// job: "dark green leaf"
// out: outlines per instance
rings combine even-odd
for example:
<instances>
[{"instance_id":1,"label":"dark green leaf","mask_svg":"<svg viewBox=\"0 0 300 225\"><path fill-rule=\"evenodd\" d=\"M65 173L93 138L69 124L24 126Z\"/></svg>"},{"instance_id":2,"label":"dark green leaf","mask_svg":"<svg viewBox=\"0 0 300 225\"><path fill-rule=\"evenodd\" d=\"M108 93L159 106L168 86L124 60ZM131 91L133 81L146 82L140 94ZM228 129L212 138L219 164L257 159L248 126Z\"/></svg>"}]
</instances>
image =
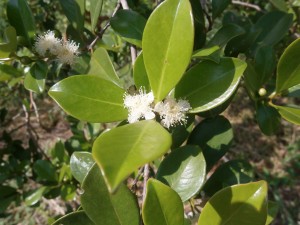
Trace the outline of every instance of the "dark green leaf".
<instances>
[{"instance_id":1,"label":"dark green leaf","mask_svg":"<svg viewBox=\"0 0 300 225\"><path fill-rule=\"evenodd\" d=\"M100 47L96 49L96 50L92 55L90 63L90 67L88 73L88 74L95 75L112 82L121 87L121 83L117 74L114 68L110 58L106 50L105 49Z\"/></svg>"},{"instance_id":2,"label":"dark green leaf","mask_svg":"<svg viewBox=\"0 0 300 225\"><path fill-rule=\"evenodd\" d=\"M201 122L195 127L190 136L188 140L188 144L193 145L199 145L203 152L206 161L207 167L208 172L216 162L225 155L229 148L233 139L233 131L230 123L225 117L221 116L216 116L218 117L206 119Z\"/></svg>"},{"instance_id":3,"label":"dark green leaf","mask_svg":"<svg viewBox=\"0 0 300 225\"><path fill-rule=\"evenodd\" d=\"M217 169L211 176L207 181L204 186L203 189L208 196L213 196L216 192L224 188L232 185L239 184L247 183L253 181L254 174L253 170L251 166L248 162L241 160L232 160L234 161L229 161L217 168Z\"/></svg>"},{"instance_id":4,"label":"dark green leaf","mask_svg":"<svg viewBox=\"0 0 300 225\"><path fill-rule=\"evenodd\" d=\"M283 0L269 0L274 6L275 7L279 10L283 11L284 12L288 12L288 8L285 1Z\"/></svg>"},{"instance_id":5,"label":"dark green leaf","mask_svg":"<svg viewBox=\"0 0 300 225\"><path fill-rule=\"evenodd\" d=\"M276 217L277 214L279 210L279 206L278 203L272 201L268 201L268 213L267 218L266 225L270 225Z\"/></svg>"},{"instance_id":6,"label":"dark green leaf","mask_svg":"<svg viewBox=\"0 0 300 225\"><path fill-rule=\"evenodd\" d=\"M206 165L204 157L201 149L197 146L184 146L173 151L163 160L158 169L157 175L157 179L166 184L176 191L181 198L184 203L186 201L192 197L199 191L202 186L205 179L206 173Z\"/></svg>"},{"instance_id":7,"label":"dark green leaf","mask_svg":"<svg viewBox=\"0 0 300 225\"><path fill-rule=\"evenodd\" d=\"M258 103L257 107L256 116L257 121L260 128L263 133L267 135L272 135L276 133L279 129L281 125L281 117L280 115L275 108L263 103Z\"/></svg>"},{"instance_id":8,"label":"dark green leaf","mask_svg":"<svg viewBox=\"0 0 300 225\"><path fill-rule=\"evenodd\" d=\"M274 105L272 104L273 107L277 109L277 110L283 118L290 122L295 124L300 125L300 108L291 107L283 106Z\"/></svg>"},{"instance_id":9,"label":"dark green leaf","mask_svg":"<svg viewBox=\"0 0 300 225\"><path fill-rule=\"evenodd\" d=\"M103 0L90 0L90 6L91 22L91 30L94 31L98 23L98 19L100 15L102 10Z\"/></svg>"},{"instance_id":10,"label":"dark green leaf","mask_svg":"<svg viewBox=\"0 0 300 225\"><path fill-rule=\"evenodd\" d=\"M95 225L89 218L84 211L76 211L78 212L73 212L66 215L62 217L53 223L52 225Z\"/></svg>"},{"instance_id":11,"label":"dark green leaf","mask_svg":"<svg viewBox=\"0 0 300 225\"><path fill-rule=\"evenodd\" d=\"M148 20L143 35L143 51L144 61L151 87L157 101L163 100L175 86L181 78L190 61L193 48L194 31L192 14L189 0L166 0L156 8Z\"/></svg>"},{"instance_id":12,"label":"dark green leaf","mask_svg":"<svg viewBox=\"0 0 300 225\"><path fill-rule=\"evenodd\" d=\"M48 71L48 66L46 62L42 61L37 61L30 69L30 71L26 74L24 82L24 87L28 90L38 93L42 93L44 90L45 86L45 82Z\"/></svg>"},{"instance_id":13,"label":"dark green leaf","mask_svg":"<svg viewBox=\"0 0 300 225\"><path fill-rule=\"evenodd\" d=\"M94 160L90 152L74 152L71 157L70 162L70 164L71 172L75 179L82 183L88 172L90 170L94 163Z\"/></svg>"},{"instance_id":14,"label":"dark green leaf","mask_svg":"<svg viewBox=\"0 0 300 225\"><path fill-rule=\"evenodd\" d=\"M212 0L212 10L213 18L215 18L221 14L227 7L231 2L230 0Z\"/></svg>"},{"instance_id":15,"label":"dark green leaf","mask_svg":"<svg viewBox=\"0 0 300 225\"><path fill-rule=\"evenodd\" d=\"M82 185L83 193L81 196L81 203L84 210L91 220L97 225L139 225L139 211L137 201L134 196L130 191L125 184L121 184L118 190L115 194L110 194L106 186L104 179L100 170L96 163L95 163L84 180Z\"/></svg>"},{"instance_id":16,"label":"dark green leaf","mask_svg":"<svg viewBox=\"0 0 300 225\"><path fill-rule=\"evenodd\" d=\"M297 39L291 44L287 47L282 55L279 60L277 70L276 91L278 93L294 86L300 84L300 64L298 59L300 56L300 39Z\"/></svg>"},{"instance_id":17,"label":"dark green leaf","mask_svg":"<svg viewBox=\"0 0 300 225\"><path fill-rule=\"evenodd\" d=\"M237 225L263 225L266 223L267 215L267 204L266 200L267 196L267 183L263 181L253 183L236 185L231 187L228 187L218 192L207 202L200 215L198 223L200 225L230 225L228 224Z\"/></svg>"},{"instance_id":18,"label":"dark green leaf","mask_svg":"<svg viewBox=\"0 0 300 225\"><path fill-rule=\"evenodd\" d=\"M184 222L184 216L183 205L180 198L176 192L169 187L158 181L151 178L148 180L147 185L145 203L144 201L142 212L143 221L145 225L182 225Z\"/></svg>"},{"instance_id":19,"label":"dark green leaf","mask_svg":"<svg viewBox=\"0 0 300 225\"><path fill-rule=\"evenodd\" d=\"M9 27L6 28L4 32L4 43L0 43L0 58L8 58L10 54L11 53L16 51L17 49L17 40L16 31L14 27L9 26Z\"/></svg>"},{"instance_id":20,"label":"dark green leaf","mask_svg":"<svg viewBox=\"0 0 300 225\"><path fill-rule=\"evenodd\" d=\"M201 62L189 70L183 77L175 89L175 94L176 98L183 98L189 101L192 108L189 112L196 113L206 111L216 107L220 105L230 98L233 94L237 88L240 81L240 78L246 68L246 63L238 59L232 58L222 58L219 64L209 61L205 61Z\"/></svg>"},{"instance_id":21,"label":"dark green leaf","mask_svg":"<svg viewBox=\"0 0 300 225\"><path fill-rule=\"evenodd\" d=\"M55 167L48 161L44 160L38 160L34 163L33 168L34 172L38 175L39 180L43 181L52 182L56 182L57 180L57 176Z\"/></svg>"},{"instance_id":22,"label":"dark green leaf","mask_svg":"<svg viewBox=\"0 0 300 225\"><path fill-rule=\"evenodd\" d=\"M139 47L142 47L142 39L144 28L146 24L146 19L142 16L136 12L131 10L119 10L115 15L115 16L111 18L110 23L113 29L126 41L130 43Z\"/></svg>"},{"instance_id":23,"label":"dark green leaf","mask_svg":"<svg viewBox=\"0 0 300 225\"><path fill-rule=\"evenodd\" d=\"M171 145L171 136L161 125L154 121L150 120L146 120L135 123L122 126L113 129L100 135L94 143L92 153L96 161L105 175L106 182L111 192L115 191L118 186L124 179L141 166L158 158L168 151Z\"/></svg>"},{"instance_id":24,"label":"dark green leaf","mask_svg":"<svg viewBox=\"0 0 300 225\"><path fill-rule=\"evenodd\" d=\"M107 122L118 121L126 119L128 114L127 110L124 109L123 102L123 98L125 91L121 88L112 83L97 76L91 75L77 75L65 79L55 84L49 91L49 95L68 113L78 119L93 122Z\"/></svg>"},{"instance_id":25,"label":"dark green leaf","mask_svg":"<svg viewBox=\"0 0 300 225\"><path fill-rule=\"evenodd\" d=\"M34 36L35 34L35 23L33 15L30 9L26 0L9 0L7 4L7 16L10 23L16 30L17 31L17 35L22 36L25 38L28 45L31 45L31 40Z\"/></svg>"},{"instance_id":26,"label":"dark green leaf","mask_svg":"<svg viewBox=\"0 0 300 225\"><path fill-rule=\"evenodd\" d=\"M29 195L25 198L25 203L27 206L31 206L34 205L39 202L43 195L47 189L47 187L45 186L43 186L41 187L36 190L35 190Z\"/></svg>"},{"instance_id":27,"label":"dark green leaf","mask_svg":"<svg viewBox=\"0 0 300 225\"><path fill-rule=\"evenodd\" d=\"M82 31L84 26L84 15L83 17L84 11L84 0L59 0L60 3L64 12L64 13L73 27L80 31Z\"/></svg>"}]
</instances>

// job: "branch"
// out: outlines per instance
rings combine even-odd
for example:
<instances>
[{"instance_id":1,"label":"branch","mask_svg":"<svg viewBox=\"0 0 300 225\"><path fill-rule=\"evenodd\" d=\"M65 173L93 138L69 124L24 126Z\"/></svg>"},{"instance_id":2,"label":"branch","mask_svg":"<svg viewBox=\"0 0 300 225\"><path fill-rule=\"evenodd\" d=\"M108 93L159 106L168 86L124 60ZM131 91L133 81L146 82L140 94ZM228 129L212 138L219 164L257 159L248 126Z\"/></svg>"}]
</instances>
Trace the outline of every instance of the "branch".
<instances>
[{"instance_id":1,"label":"branch","mask_svg":"<svg viewBox=\"0 0 300 225\"><path fill-rule=\"evenodd\" d=\"M146 190L147 182L149 178L150 170L149 164L146 164L144 167L144 179L143 190L142 203L143 205L145 200L146 194Z\"/></svg>"},{"instance_id":2,"label":"branch","mask_svg":"<svg viewBox=\"0 0 300 225\"><path fill-rule=\"evenodd\" d=\"M252 8L260 12L263 10L257 5L245 2L238 1L234 0L232 0L232 4L234 4L244 6L250 8Z\"/></svg>"},{"instance_id":3,"label":"branch","mask_svg":"<svg viewBox=\"0 0 300 225\"><path fill-rule=\"evenodd\" d=\"M106 30L110 27L110 18L103 28L97 35L96 37L92 42L87 48L89 49L87 50L92 50L92 49L98 40L101 39ZM119 0L115 8L113 13L112 14L111 18L114 17L114 16L116 13L120 8L121 7L120 0Z\"/></svg>"},{"instance_id":4,"label":"branch","mask_svg":"<svg viewBox=\"0 0 300 225\"><path fill-rule=\"evenodd\" d=\"M135 47L131 45L130 48L131 53L132 65L133 65L136 59L137 55L137 51ZM128 4L126 0L120 0L120 2L122 6L123 9L128 10L129 10L129 8Z\"/></svg>"}]
</instances>

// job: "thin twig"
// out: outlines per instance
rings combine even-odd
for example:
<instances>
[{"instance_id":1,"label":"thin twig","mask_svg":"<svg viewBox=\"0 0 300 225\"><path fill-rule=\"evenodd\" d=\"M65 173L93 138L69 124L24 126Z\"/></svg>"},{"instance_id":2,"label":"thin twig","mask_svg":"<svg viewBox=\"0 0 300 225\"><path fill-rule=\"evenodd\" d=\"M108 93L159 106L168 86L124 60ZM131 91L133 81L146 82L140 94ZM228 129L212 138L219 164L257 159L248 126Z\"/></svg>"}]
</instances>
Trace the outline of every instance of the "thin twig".
<instances>
[{"instance_id":1,"label":"thin twig","mask_svg":"<svg viewBox=\"0 0 300 225\"><path fill-rule=\"evenodd\" d=\"M98 40L101 39L105 32L110 26L110 20L109 20L97 35L96 37L87 48L89 49L87 50L92 50L92 49ZM120 9L121 5L120 0L119 0L114 10L114 12L113 12L111 17L115 17L114 16L119 9Z\"/></svg>"},{"instance_id":2,"label":"thin twig","mask_svg":"<svg viewBox=\"0 0 300 225\"><path fill-rule=\"evenodd\" d=\"M204 15L205 15L208 22L208 25L207 32L211 30L212 30L213 24L212 18L210 16L206 11L207 10L203 9Z\"/></svg>"},{"instance_id":3,"label":"thin twig","mask_svg":"<svg viewBox=\"0 0 300 225\"><path fill-rule=\"evenodd\" d=\"M133 46L131 46L130 49L131 53L132 65L133 65L136 59L137 55L137 51L135 47ZM128 4L126 0L120 0L120 2L122 6L123 9L128 10L129 10L129 8Z\"/></svg>"},{"instance_id":4,"label":"thin twig","mask_svg":"<svg viewBox=\"0 0 300 225\"><path fill-rule=\"evenodd\" d=\"M137 175L132 183L131 190L131 191L135 191L136 187L136 185L139 179L143 172L144 168L145 167L141 167L139 170Z\"/></svg>"},{"instance_id":5,"label":"thin twig","mask_svg":"<svg viewBox=\"0 0 300 225\"><path fill-rule=\"evenodd\" d=\"M260 12L263 10L257 5L246 2L236 1L237 0L232 0L232 4L240 5L243 6L254 9Z\"/></svg>"},{"instance_id":6,"label":"thin twig","mask_svg":"<svg viewBox=\"0 0 300 225\"><path fill-rule=\"evenodd\" d=\"M150 170L149 164L146 164L144 167L144 176L143 174L144 178L143 190L142 203L143 205L145 200L146 194L146 190L147 182L149 178Z\"/></svg>"},{"instance_id":7,"label":"thin twig","mask_svg":"<svg viewBox=\"0 0 300 225\"><path fill-rule=\"evenodd\" d=\"M31 90L30 92L30 103L32 106L34 110L36 117L38 123L40 124L40 117L38 111L37 106L34 100L33 96L33 92Z\"/></svg>"}]
</instances>

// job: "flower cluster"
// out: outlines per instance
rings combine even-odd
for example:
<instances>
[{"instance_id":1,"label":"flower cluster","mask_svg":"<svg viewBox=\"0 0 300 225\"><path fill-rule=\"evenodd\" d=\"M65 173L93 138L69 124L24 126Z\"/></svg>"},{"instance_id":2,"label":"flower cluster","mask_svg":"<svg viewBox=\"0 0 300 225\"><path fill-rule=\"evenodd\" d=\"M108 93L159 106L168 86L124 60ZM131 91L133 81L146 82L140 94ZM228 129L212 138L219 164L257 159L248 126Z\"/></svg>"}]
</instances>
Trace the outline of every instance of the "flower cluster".
<instances>
[{"instance_id":1,"label":"flower cluster","mask_svg":"<svg viewBox=\"0 0 300 225\"><path fill-rule=\"evenodd\" d=\"M157 103L153 108L154 97L152 92L146 94L145 90L142 88L140 88L139 93L134 95L129 95L131 94L126 93L124 97L124 107L128 109L129 113L128 118L128 123L133 123L143 118L147 120L155 118L155 112L159 114L160 118L162 119L161 122L164 127L169 128L177 124L185 124L187 118L186 114L191 108L189 102L185 100L180 99L177 101L173 98L169 96L163 101Z\"/></svg>"},{"instance_id":2,"label":"flower cluster","mask_svg":"<svg viewBox=\"0 0 300 225\"><path fill-rule=\"evenodd\" d=\"M46 56L48 52L52 55L56 57L58 62L72 65L74 62L76 58L79 53L78 48L79 48L79 44L78 44L73 41L67 40L69 41L64 41L61 39L56 38L54 32L52 31L48 31L43 34L44 35L39 35L37 38L34 46L37 53L42 56Z\"/></svg>"}]
</instances>

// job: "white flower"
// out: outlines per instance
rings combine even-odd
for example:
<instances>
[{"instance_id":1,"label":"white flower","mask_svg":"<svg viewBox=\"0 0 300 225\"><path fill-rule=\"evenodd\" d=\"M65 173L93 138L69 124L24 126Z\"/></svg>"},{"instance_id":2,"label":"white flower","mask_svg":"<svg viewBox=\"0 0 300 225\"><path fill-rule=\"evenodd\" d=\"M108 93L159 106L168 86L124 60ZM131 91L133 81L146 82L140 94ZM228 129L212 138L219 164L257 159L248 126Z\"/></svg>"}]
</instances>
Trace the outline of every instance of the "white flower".
<instances>
[{"instance_id":1,"label":"white flower","mask_svg":"<svg viewBox=\"0 0 300 225\"><path fill-rule=\"evenodd\" d=\"M57 54L57 58L60 63L64 63L72 65L73 64L75 59L76 59L78 54L79 54L78 47L79 49L79 44L76 43L76 42L68 40L69 41L63 42L63 43L59 49L58 48Z\"/></svg>"},{"instance_id":2,"label":"white flower","mask_svg":"<svg viewBox=\"0 0 300 225\"><path fill-rule=\"evenodd\" d=\"M37 53L42 56L46 56L45 55L48 50L50 53L54 55L57 54L57 50L61 48L61 40L55 37L55 35L53 31L48 31L41 35L38 36L34 46Z\"/></svg>"},{"instance_id":3,"label":"white flower","mask_svg":"<svg viewBox=\"0 0 300 225\"><path fill-rule=\"evenodd\" d=\"M155 115L151 107L151 105L154 101L154 97L152 92L146 94L145 90L142 88L139 89L139 94L131 95L127 93L125 94L124 99L124 107L128 109L129 113L128 118L128 122L131 123L137 122L139 119L143 118L147 120L155 118Z\"/></svg>"},{"instance_id":4,"label":"white flower","mask_svg":"<svg viewBox=\"0 0 300 225\"><path fill-rule=\"evenodd\" d=\"M187 118L186 114L191 108L191 107L188 101L180 99L179 100L178 102L173 98L169 96L162 102L160 102L155 105L154 111L160 114L160 116L162 120L161 122L164 127L169 128L177 124L182 124L186 123L186 118Z\"/></svg>"}]
</instances>

